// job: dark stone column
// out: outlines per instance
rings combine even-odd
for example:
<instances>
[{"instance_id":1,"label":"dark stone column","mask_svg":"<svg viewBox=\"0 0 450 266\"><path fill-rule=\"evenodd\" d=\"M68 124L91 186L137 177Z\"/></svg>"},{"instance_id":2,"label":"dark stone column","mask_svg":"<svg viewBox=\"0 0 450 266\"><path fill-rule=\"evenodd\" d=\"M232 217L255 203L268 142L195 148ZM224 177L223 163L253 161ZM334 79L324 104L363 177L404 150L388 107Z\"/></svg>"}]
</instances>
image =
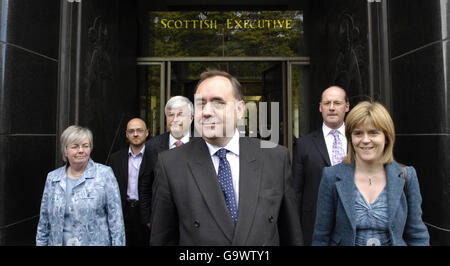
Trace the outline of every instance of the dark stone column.
<instances>
[{"instance_id":1,"label":"dark stone column","mask_svg":"<svg viewBox=\"0 0 450 266\"><path fill-rule=\"evenodd\" d=\"M13 245L34 244L42 191L47 173L54 168L55 153L57 98L59 13L60 7L60 0L35 1L21 0L0 0L0 7L0 59L1 65L0 82L0 245Z\"/></svg>"},{"instance_id":2,"label":"dark stone column","mask_svg":"<svg viewBox=\"0 0 450 266\"><path fill-rule=\"evenodd\" d=\"M331 85L338 85L346 89L352 107L359 101L366 98L365 95L370 95L369 84L368 59L369 58L368 45L368 2L356 0L315 0L309 1L304 10L305 18L305 32L311 65L309 101L311 108L311 130L320 126L322 122L322 118L318 110L318 106L322 91Z\"/></svg>"},{"instance_id":3,"label":"dark stone column","mask_svg":"<svg viewBox=\"0 0 450 266\"><path fill-rule=\"evenodd\" d=\"M74 113L63 117L65 112L60 112L63 119L59 130L60 132L70 124L77 124L88 127L93 131L94 139L94 147L91 156L96 162L105 163L112 152L116 150L125 143L124 133L127 121L130 117L138 115L138 91L136 83L136 54L137 36L136 1L114 0L93 0L81 2L75 11L67 9L63 18L63 25L67 33L67 38L71 39L71 47L67 47L67 52L61 55L66 64L66 68L71 70L61 74L61 96L69 100L60 100L70 105L60 106Z\"/></svg>"},{"instance_id":4,"label":"dark stone column","mask_svg":"<svg viewBox=\"0 0 450 266\"><path fill-rule=\"evenodd\" d=\"M79 95L79 123L92 129L94 134L94 149L91 157L98 162L105 163L110 153L117 148L119 142L124 140L124 133L127 120L133 115L137 115L138 105L138 92L135 79L136 71L136 33L137 29L136 20L136 10L130 5L133 1L96 0L83 2L81 30L80 74Z\"/></svg>"},{"instance_id":5,"label":"dark stone column","mask_svg":"<svg viewBox=\"0 0 450 266\"><path fill-rule=\"evenodd\" d=\"M448 85L450 80L448 30L450 26L449 19L450 11L447 1L433 0L414 0L406 2L390 0L388 4L388 22L390 32L391 64L393 115L397 133L396 158L403 163L414 166L417 170L423 201L423 219L427 223L433 245L450 245L450 239L450 139L450 126Z\"/></svg>"}]
</instances>

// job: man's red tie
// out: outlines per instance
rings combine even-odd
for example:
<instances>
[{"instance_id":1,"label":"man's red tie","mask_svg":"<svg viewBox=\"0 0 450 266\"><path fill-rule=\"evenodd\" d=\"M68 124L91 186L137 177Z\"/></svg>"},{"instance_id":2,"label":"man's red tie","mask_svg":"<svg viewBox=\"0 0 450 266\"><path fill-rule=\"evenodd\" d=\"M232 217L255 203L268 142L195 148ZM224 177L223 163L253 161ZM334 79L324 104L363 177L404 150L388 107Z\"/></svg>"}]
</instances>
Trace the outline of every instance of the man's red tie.
<instances>
[{"instance_id":1,"label":"man's red tie","mask_svg":"<svg viewBox=\"0 0 450 266\"><path fill-rule=\"evenodd\" d=\"M177 141L176 143L175 141L175 146L178 147L184 144L182 141Z\"/></svg>"}]
</instances>

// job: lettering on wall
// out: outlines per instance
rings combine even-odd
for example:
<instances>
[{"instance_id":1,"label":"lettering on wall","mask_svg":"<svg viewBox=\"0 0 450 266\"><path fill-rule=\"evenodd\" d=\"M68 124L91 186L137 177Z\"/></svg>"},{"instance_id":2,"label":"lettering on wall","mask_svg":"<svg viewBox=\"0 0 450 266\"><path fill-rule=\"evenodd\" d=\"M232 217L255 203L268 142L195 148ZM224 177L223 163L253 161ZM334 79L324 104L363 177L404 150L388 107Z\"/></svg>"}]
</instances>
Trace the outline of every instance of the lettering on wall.
<instances>
[{"instance_id":1,"label":"lettering on wall","mask_svg":"<svg viewBox=\"0 0 450 266\"><path fill-rule=\"evenodd\" d=\"M208 29L217 30L219 25L224 25L222 26L229 30L250 29L256 30L259 29L292 29L294 25L294 19L283 19L279 20L267 19L250 20L240 19L231 19L229 18L222 24L216 20L204 19L206 20L194 19L168 19L162 18L160 22L161 27L165 29Z\"/></svg>"}]
</instances>

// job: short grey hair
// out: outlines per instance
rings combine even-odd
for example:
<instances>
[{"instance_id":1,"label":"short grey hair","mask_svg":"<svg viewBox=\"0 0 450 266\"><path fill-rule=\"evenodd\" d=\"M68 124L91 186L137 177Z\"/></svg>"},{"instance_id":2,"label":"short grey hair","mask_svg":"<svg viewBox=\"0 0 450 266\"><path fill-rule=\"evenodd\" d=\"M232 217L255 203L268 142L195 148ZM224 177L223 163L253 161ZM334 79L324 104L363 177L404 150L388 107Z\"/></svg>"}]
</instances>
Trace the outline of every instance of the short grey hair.
<instances>
[{"instance_id":1,"label":"short grey hair","mask_svg":"<svg viewBox=\"0 0 450 266\"><path fill-rule=\"evenodd\" d=\"M76 125L72 125L65 129L62 134L60 138L61 149L62 157L64 162L67 162L67 158L65 156L67 150L67 146L72 143L80 142L86 138L86 137L89 139L91 151L93 148L93 135L91 131L87 128Z\"/></svg>"},{"instance_id":2,"label":"short grey hair","mask_svg":"<svg viewBox=\"0 0 450 266\"><path fill-rule=\"evenodd\" d=\"M189 114L192 115L194 114L194 111L192 102L187 98L183 96L174 96L169 99L165 106L165 114L167 115L169 109L174 109L181 108L185 106L189 107L188 108Z\"/></svg>"}]
</instances>

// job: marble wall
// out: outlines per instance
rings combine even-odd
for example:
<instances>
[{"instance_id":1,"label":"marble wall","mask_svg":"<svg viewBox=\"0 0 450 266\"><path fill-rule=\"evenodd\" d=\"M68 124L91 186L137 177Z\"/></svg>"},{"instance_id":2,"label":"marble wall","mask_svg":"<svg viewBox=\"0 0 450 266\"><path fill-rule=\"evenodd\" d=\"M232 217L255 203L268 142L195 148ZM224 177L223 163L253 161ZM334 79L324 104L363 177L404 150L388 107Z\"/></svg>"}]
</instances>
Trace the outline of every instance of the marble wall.
<instances>
[{"instance_id":1,"label":"marble wall","mask_svg":"<svg viewBox=\"0 0 450 266\"><path fill-rule=\"evenodd\" d=\"M401 1L389 0L388 5L388 16L390 51L391 79L393 108L393 115L396 126L397 135L396 158L403 163L415 166L419 179L423 200L423 219L427 223L431 238L431 245L450 245L450 123L449 109L450 97L448 93L449 75L449 51L448 30L450 26L449 16L450 12L448 0L421 0Z\"/></svg>"},{"instance_id":2,"label":"marble wall","mask_svg":"<svg viewBox=\"0 0 450 266\"><path fill-rule=\"evenodd\" d=\"M80 22L81 34L80 38L79 85L78 99L79 99L77 122L81 125L89 127L93 131L94 139L94 148L91 156L96 162L106 163L110 154L125 144L125 128L128 120L138 114L138 104L139 96L136 84L136 56L137 34L136 6L135 1L115 0L93 0L84 2Z\"/></svg>"},{"instance_id":3,"label":"marble wall","mask_svg":"<svg viewBox=\"0 0 450 266\"><path fill-rule=\"evenodd\" d=\"M361 99L365 99L365 95L370 95L369 89L368 54L368 25L367 2L355 0L331 0L317 0L306 3L304 8L305 26L305 35L307 43L308 54L310 58L310 83L309 100L311 108L311 132L322 125L322 118L318 108L321 96L323 90L332 85L339 85L346 89L352 107Z\"/></svg>"},{"instance_id":4,"label":"marble wall","mask_svg":"<svg viewBox=\"0 0 450 266\"><path fill-rule=\"evenodd\" d=\"M0 245L17 245L33 243L38 217L41 195L46 175L54 166L56 153L55 148L57 101L58 56L59 42L59 20L60 0L39 1L17 0L0 0L0 117Z\"/></svg>"}]
</instances>

